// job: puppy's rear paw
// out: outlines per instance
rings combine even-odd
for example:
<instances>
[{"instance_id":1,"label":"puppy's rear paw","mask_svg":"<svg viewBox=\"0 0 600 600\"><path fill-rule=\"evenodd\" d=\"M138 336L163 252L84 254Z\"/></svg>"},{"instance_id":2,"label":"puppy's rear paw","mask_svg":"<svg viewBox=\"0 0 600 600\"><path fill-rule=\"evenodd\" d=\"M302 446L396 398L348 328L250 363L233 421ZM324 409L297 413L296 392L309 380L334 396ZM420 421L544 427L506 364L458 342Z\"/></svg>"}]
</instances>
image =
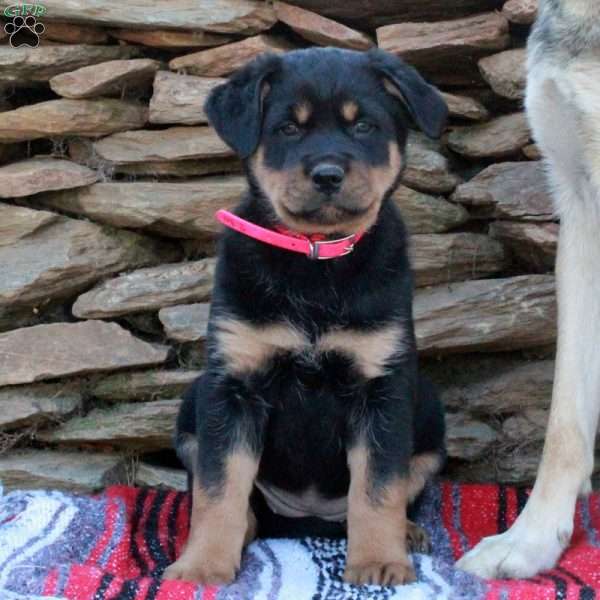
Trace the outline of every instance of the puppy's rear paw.
<instances>
[{"instance_id":1,"label":"puppy's rear paw","mask_svg":"<svg viewBox=\"0 0 600 600\"><path fill-rule=\"evenodd\" d=\"M410 563L398 562L371 562L362 564L347 565L344 575L344 579L346 582L358 585L370 584L379 585L400 585L416 581L416 577L414 569Z\"/></svg>"},{"instance_id":2,"label":"puppy's rear paw","mask_svg":"<svg viewBox=\"0 0 600 600\"><path fill-rule=\"evenodd\" d=\"M215 565L198 560L193 562L182 557L167 568L163 574L163 579L168 580L177 580L194 582L203 585L222 585L230 583L234 581L236 574L236 570L234 566Z\"/></svg>"},{"instance_id":3,"label":"puppy's rear paw","mask_svg":"<svg viewBox=\"0 0 600 600\"><path fill-rule=\"evenodd\" d=\"M407 544L409 552L414 553L424 553L429 554L431 551L431 545L429 536L423 528L411 521L407 521Z\"/></svg>"}]
</instances>

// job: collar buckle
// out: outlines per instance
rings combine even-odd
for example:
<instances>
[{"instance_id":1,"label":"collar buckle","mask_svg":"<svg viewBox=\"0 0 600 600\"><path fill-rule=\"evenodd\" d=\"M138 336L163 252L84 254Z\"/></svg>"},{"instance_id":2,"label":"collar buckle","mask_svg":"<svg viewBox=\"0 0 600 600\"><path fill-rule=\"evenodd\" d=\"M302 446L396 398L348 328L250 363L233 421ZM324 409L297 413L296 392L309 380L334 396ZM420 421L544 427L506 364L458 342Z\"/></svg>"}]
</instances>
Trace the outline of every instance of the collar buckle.
<instances>
[{"instance_id":1,"label":"collar buckle","mask_svg":"<svg viewBox=\"0 0 600 600\"><path fill-rule=\"evenodd\" d=\"M328 260L348 255L354 250L356 235L352 234L348 236L334 240L314 241L308 240L309 246L309 252L307 255L310 260ZM339 254L330 256L320 256L320 250L321 246L333 245L334 244L339 244L346 241L350 242L348 244Z\"/></svg>"}]
</instances>

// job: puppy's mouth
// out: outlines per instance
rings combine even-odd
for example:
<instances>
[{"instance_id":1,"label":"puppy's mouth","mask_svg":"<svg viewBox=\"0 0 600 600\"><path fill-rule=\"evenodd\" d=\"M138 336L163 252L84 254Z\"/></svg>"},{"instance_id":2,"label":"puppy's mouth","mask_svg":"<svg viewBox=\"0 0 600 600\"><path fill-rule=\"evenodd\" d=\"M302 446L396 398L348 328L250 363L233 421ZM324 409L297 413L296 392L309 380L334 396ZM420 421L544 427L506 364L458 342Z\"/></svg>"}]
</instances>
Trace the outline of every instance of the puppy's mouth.
<instances>
[{"instance_id":1,"label":"puppy's mouth","mask_svg":"<svg viewBox=\"0 0 600 600\"><path fill-rule=\"evenodd\" d=\"M313 209L291 209L284 205L283 207L286 213L294 219L313 224L334 225L341 225L354 220L359 219L369 213L375 203L374 202L364 207L347 207L331 204L325 204Z\"/></svg>"}]
</instances>

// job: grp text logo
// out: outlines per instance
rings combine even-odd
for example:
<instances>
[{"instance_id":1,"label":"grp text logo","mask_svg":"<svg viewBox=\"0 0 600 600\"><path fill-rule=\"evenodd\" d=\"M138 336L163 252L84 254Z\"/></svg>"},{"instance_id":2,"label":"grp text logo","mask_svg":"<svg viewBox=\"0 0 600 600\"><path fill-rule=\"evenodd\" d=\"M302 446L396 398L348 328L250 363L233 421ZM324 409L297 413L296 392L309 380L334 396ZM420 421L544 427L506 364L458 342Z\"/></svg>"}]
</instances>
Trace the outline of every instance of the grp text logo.
<instances>
[{"instance_id":1,"label":"grp text logo","mask_svg":"<svg viewBox=\"0 0 600 600\"><path fill-rule=\"evenodd\" d=\"M4 30L9 36L9 43L14 48L26 47L35 48L39 45L40 36L44 33L45 27L38 19L46 14L47 10L45 6L40 4L16 4L5 8L2 15L10 20L4 25Z\"/></svg>"}]
</instances>

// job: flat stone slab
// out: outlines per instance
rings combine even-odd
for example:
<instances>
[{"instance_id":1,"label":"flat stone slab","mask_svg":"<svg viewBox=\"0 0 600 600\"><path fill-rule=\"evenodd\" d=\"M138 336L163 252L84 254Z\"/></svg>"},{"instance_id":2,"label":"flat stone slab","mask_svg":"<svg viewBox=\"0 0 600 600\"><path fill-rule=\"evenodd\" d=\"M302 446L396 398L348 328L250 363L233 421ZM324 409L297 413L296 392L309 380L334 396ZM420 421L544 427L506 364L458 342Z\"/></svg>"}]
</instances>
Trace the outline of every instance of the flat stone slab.
<instances>
[{"instance_id":1,"label":"flat stone slab","mask_svg":"<svg viewBox=\"0 0 600 600\"><path fill-rule=\"evenodd\" d=\"M174 246L133 233L99 226L83 220L75 220L52 213L4 204L0 204L0 316L4 309L12 307L34 307L51 299L67 298L106 276L126 270L178 259L181 252Z\"/></svg>"},{"instance_id":2,"label":"flat stone slab","mask_svg":"<svg viewBox=\"0 0 600 600\"><path fill-rule=\"evenodd\" d=\"M44 22L45 30L43 36L44 40L48 40L57 41L66 44L106 44L109 40L109 36L105 30L91 26L83 25L76 25L72 23L58 22Z\"/></svg>"},{"instance_id":3,"label":"flat stone slab","mask_svg":"<svg viewBox=\"0 0 600 600\"><path fill-rule=\"evenodd\" d=\"M44 205L71 213L83 215L97 221L119 227L147 230L171 237L185 238L214 237L221 227L213 216L219 208L231 209L236 206L247 187L245 177L232 175L228 176L214 176L179 183L165 182L99 183L77 190L49 193L37 199Z\"/></svg>"},{"instance_id":4,"label":"flat stone slab","mask_svg":"<svg viewBox=\"0 0 600 600\"><path fill-rule=\"evenodd\" d=\"M538 10L538 0L508 0L504 5L502 9L502 14L511 22L516 24L525 25L533 24L537 16Z\"/></svg>"},{"instance_id":5,"label":"flat stone slab","mask_svg":"<svg viewBox=\"0 0 600 600\"><path fill-rule=\"evenodd\" d=\"M508 20L496 11L463 18L431 22L403 22L381 27L376 30L378 46L382 49L394 53L427 74L439 84L459 84L472 82L473 61L492 52L506 49L510 44Z\"/></svg>"},{"instance_id":6,"label":"flat stone slab","mask_svg":"<svg viewBox=\"0 0 600 600\"><path fill-rule=\"evenodd\" d=\"M448 146L457 153L472 159L491 158L498 159L515 155L525 146L529 144L531 135L527 119L523 112L498 117L484 124L454 128L448 135Z\"/></svg>"},{"instance_id":7,"label":"flat stone slab","mask_svg":"<svg viewBox=\"0 0 600 600\"><path fill-rule=\"evenodd\" d=\"M114 99L102 98L103 99L85 100L58 99L25 106L14 110L0 113L0 143L32 140L40 138L57 136L78 135L89 137L97 137L120 131L142 128L147 120L147 108L132 102Z\"/></svg>"},{"instance_id":8,"label":"flat stone slab","mask_svg":"<svg viewBox=\"0 0 600 600\"><path fill-rule=\"evenodd\" d=\"M410 21L436 21L461 17L478 12L500 8L503 0L454 0L451 4L444 0L377 0L377 2L348 2L348 0L293 0L293 3L326 16L348 22L359 28L372 28L386 24Z\"/></svg>"},{"instance_id":9,"label":"flat stone slab","mask_svg":"<svg viewBox=\"0 0 600 600\"><path fill-rule=\"evenodd\" d=\"M0 198L14 198L27 196L44 191L66 189L88 185L97 181L98 177L96 172L86 167L67 160L45 157L24 160L0 167L0 179L3 183L0 187Z\"/></svg>"},{"instance_id":10,"label":"flat stone slab","mask_svg":"<svg viewBox=\"0 0 600 600\"><path fill-rule=\"evenodd\" d=\"M82 403L82 395L75 385L61 383L59 384L40 384L28 386L13 386L0 389L0 429L9 430L22 427L60 421L80 408Z\"/></svg>"},{"instance_id":11,"label":"flat stone slab","mask_svg":"<svg viewBox=\"0 0 600 600\"><path fill-rule=\"evenodd\" d=\"M148 343L136 338L117 324L98 321L89 321L81 323L57 323L18 329L0 334L0 386L27 383L66 376L125 368L156 365L162 363L167 359L168 347Z\"/></svg>"},{"instance_id":12,"label":"flat stone slab","mask_svg":"<svg viewBox=\"0 0 600 600\"><path fill-rule=\"evenodd\" d=\"M466 223L469 219L469 213L461 205L448 202L444 198L432 196L401 185L393 194L392 199L400 210L403 219L410 234L441 233Z\"/></svg>"},{"instance_id":13,"label":"flat stone slab","mask_svg":"<svg viewBox=\"0 0 600 600\"><path fill-rule=\"evenodd\" d=\"M162 130L148 130L128 131L111 135L101 139L93 144L93 148L99 157L116 164L153 162L196 159L209 159L229 157L233 157L234 153L221 139L211 127L173 127Z\"/></svg>"},{"instance_id":14,"label":"flat stone slab","mask_svg":"<svg viewBox=\"0 0 600 600\"><path fill-rule=\"evenodd\" d=\"M546 346L556 342L556 306L554 277L550 275L527 275L509 278L463 282L420 290L415 294L414 315L418 349L425 354L462 353L472 351L504 351Z\"/></svg>"},{"instance_id":15,"label":"flat stone slab","mask_svg":"<svg viewBox=\"0 0 600 600\"><path fill-rule=\"evenodd\" d=\"M181 400L158 400L157 401L126 404L117 404L112 407L103 409L95 409L85 416L73 418L54 430L46 431L38 434L38 439L44 442L77 445L95 445L121 447L131 450L141 450L145 452L155 450L172 448L176 419Z\"/></svg>"},{"instance_id":16,"label":"flat stone slab","mask_svg":"<svg viewBox=\"0 0 600 600\"><path fill-rule=\"evenodd\" d=\"M217 86L224 82L224 78L202 77L173 73L169 71L159 71L155 76L152 95L149 108L149 122L159 124L176 124L189 125L206 124L208 120L203 107L210 92Z\"/></svg>"},{"instance_id":17,"label":"flat stone slab","mask_svg":"<svg viewBox=\"0 0 600 600\"><path fill-rule=\"evenodd\" d=\"M491 447L498 437L497 433L494 429L484 422L460 413L446 413L446 419L447 435L446 440L448 457L453 458L472 461L483 456L486 451Z\"/></svg>"},{"instance_id":18,"label":"flat stone slab","mask_svg":"<svg viewBox=\"0 0 600 600\"><path fill-rule=\"evenodd\" d=\"M229 36L211 33L204 31L186 31L153 29L149 30L135 29L109 29L108 32L111 37L128 42L156 48L170 49L204 47L210 47L227 43L233 39Z\"/></svg>"},{"instance_id":19,"label":"flat stone slab","mask_svg":"<svg viewBox=\"0 0 600 600\"><path fill-rule=\"evenodd\" d=\"M135 479L135 486L174 489L180 491L187 491L187 474L185 470L158 466L145 462L140 462L136 470Z\"/></svg>"},{"instance_id":20,"label":"flat stone slab","mask_svg":"<svg viewBox=\"0 0 600 600\"><path fill-rule=\"evenodd\" d=\"M281 53L294 48L289 43L282 39L264 34L260 34L237 42L197 52L172 59L169 63L169 68L174 71L184 70L188 74L209 77L220 77L228 75L257 56L266 52Z\"/></svg>"},{"instance_id":21,"label":"flat stone slab","mask_svg":"<svg viewBox=\"0 0 600 600\"><path fill-rule=\"evenodd\" d=\"M548 271L554 268L556 259L560 226L556 223L523 223L503 221L497 221L490 225L490 235L499 240L518 258L519 262L538 272Z\"/></svg>"},{"instance_id":22,"label":"flat stone slab","mask_svg":"<svg viewBox=\"0 0 600 600\"><path fill-rule=\"evenodd\" d=\"M480 71L484 79L492 88L496 94L511 100L520 100L524 98L527 75L526 70L527 53L525 49L520 48L505 51L501 53L482 58L478 63Z\"/></svg>"},{"instance_id":23,"label":"flat stone slab","mask_svg":"<svg viewBox=\"0 0 600 600\"><path fill-rule=\"evenodd\" d=\"M80 44L66 45L42 46L35 48L0 46L0 82L24 85L36 82L46 82L56 75L82 67L116 59L127 59L139 54L139 50L129 46L99 46Z\"/></svg>"},{"instance_id":24,"label":"flat stone slab","mask_svg":"<svg viewBox=\"0 0 600 600\"><path fill-rule=\"evenodd\" d=\"M121 95L127 88L143 86L149 86L160 66L160 61L148 59L130 59L109 61L92 66L83 67L74 71L57 75L50 79L50 87L57 94L63 97L76 99L81 98L89 98L99 96Z\"/></svg>"},{"instance_id":25,"label":"flat stone slab","mask_svg":"<svg viewBox=\"0 0 600 600\"><path fill-rule=\"evenodd\" d=\"M0 475L5 491L31 489L47 489L83 493L91 493L111 484L125 482L123 471L121 467L122 460L120 456L103 453L69 452L45 449L43 450L14 450L0 456Z\"/></svg>"},{"instance_id":26,"label":"flat stone slab","mask_svg":"<svg viewBox=\"0 0 600 600\"><path fill-rule=\"evenodd\" d=\"M440 153L438 143L428 140L421 134L410 133L407 144L407 163L402 180L405 185L420 191L432 193L448 193L453 191L462 180L457 174L450 172L447 158Z\"/></svg>"},{"instance_id":27,"label":"flat stone slab","mask_svg":"<svg viewBox=\"0 0 600 600\"><path fill-rule=\"evenodd\" d=\"M212 0L209 7L192 0L178 0L175 8L171 0L136 0L135 7L117 0L71 0L67 3L62 0L47 0L43 6L48 10L43 19L100 25L131 27L138 29L165 29L203 30L221 33L250 34L270 28L276 20L272 5L261 0ZM1 0L0 9L11 5L11 0Z\"/></svg>"},{"instance_id":28,"label":"flat stone slab","mask_svg":"<svg viewBox=\"0 0 600 600\"><path fill-rule=\"evenodd\" d=\"M410 251L412 266L415 276L415 283L417 287L482 278L502 271L508 264L507 255L502 244L486 235L471 233L440 234L411 236L410 245Z\"/></svg>"},{"instance_id":29,"label":"flat stone slab","mask_svg":"<svg viewBox=\"0 0 600 600\"><path fill-rule=\"evenodd\" d=\"M181 397L189 385L200 375L200 371L190 370L147 370L131 372L117 373L102 378L89 388L90 395L101 400L110 402L119 401L148 400Z\"/></svg>"},{"instance_id":30,"label":"flat stone slab","mask_svg":"<svg viewBox=\"0 0 600 600\"><path fill-rule=\"evenodd\" d=\"M275 4L275 10L278 20L286 24L299 35L315 44L323 46L334 46L357 50L367 50L374 45L374 41L365 34L318 14L278 0Z\"/></svg>"},{"instance_id":31,"label":"flat stone slab","mask_svg":"<svg viewBox=\"0 0 600 600\"><path fill-rule=\"evenodd\" d=\"M159 319L163 325L168 338L180 342L194 342L206 339L210 306L208 303L193 303L195 304L180 305L164 308L159 311Z\"/></svg>"},{"instance_id":32,"label":"flat stone slab","mask_svg":"<svg viewBox=\"0 0 600 600\"><path fill-rule=\"evenodd\" d=\"M492 218L531 221L548 221L554 219L554 210L544 167L540 162L508 162L491 165L469 181L459 186L452 196L452 200L468 207L472 216L482 218Z\"/></svg>"},{"instance_id":33,"label":"flat stone slab","mask_svg":"<svg viewBox=\"0 0 600 600\"><path fill-rule=\"evenodd\" d=\"M446 102L449 110L450 117L458 118L473 121L486 121L489 117L489 112L485 106L476 99L466 96L458 95L442 92L442 96Z\"/></svg>"},{"instance_id":34,"label":"flat stone slab","mask_svg":"<svg viewBox=\"0 0 600 600\"><path fill-rule=\"evenodd\" d=\"M197 261L169 264L130 272L113 279L106 280L79 297L73 305L73 314L80 318L108 318L136 312L158 310L164 307L189 302L205 301L210 297L213 286L215 258L208 258Z\"/></svg>"},{"instance_id":35,"label":"flat stone slab","mask_svg":"<svg viewBox=\"0 0 600 600\"><path fill-rule=\"evenodd\" d=\"M439 387L445 407L455 410L468 411L473 414L483 416L509 414L522 411L528 408L549 407L554 377L554 360L539 360L527 362L511 360L504 363L501 357L494 356L477 358L470 356L464 358L465 363L457 366L455 380Z\"/></svg>"}]
</instances>

